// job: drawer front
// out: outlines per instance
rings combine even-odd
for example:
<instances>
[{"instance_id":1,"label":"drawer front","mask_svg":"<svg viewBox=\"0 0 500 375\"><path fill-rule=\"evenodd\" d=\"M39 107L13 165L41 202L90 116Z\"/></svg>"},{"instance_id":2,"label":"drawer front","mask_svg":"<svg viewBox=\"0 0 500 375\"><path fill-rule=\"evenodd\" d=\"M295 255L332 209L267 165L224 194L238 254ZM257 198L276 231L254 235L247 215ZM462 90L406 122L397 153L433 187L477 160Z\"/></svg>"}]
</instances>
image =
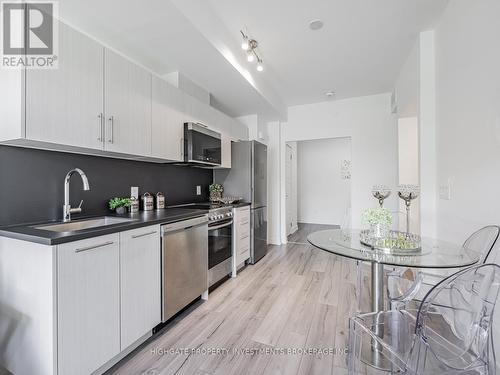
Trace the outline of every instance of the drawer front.
<instances>
[{"instance_id":1,"label":"drawer front","mask_svg":"<svg viewBox=\"0 0 500 375\"><path fill-rule=\"evenodd\" d=\"M249 237L250 235L250 227L249 223L245 224L240 224L239 227L238 234L238 238L239 240L243 240Z\"/></svg>"},{"instance_id":2,"label":"drawer front","mask_svg":"<svg viewBox=\"0 0 500 375\"><path fill-rule=\"evenodd\" d=\"M249 243L245 246L241 246L243 247L238 250L237 259L237 265L241 264L241 263L250 258L250 245Z\"/></svg>"},{"instance_id":3,"label":"drawer front","mask_svg":"<svg viewBox=\"0 0 500 375\"><path fill-rule=\"evenodd\" d=\"M234 251L236 267L245 261L250 258L250 206L245 206L247 207L239 208L234 210L234 214L235 226L234 225L235 237Z\"/></svg>"}]
</instances>

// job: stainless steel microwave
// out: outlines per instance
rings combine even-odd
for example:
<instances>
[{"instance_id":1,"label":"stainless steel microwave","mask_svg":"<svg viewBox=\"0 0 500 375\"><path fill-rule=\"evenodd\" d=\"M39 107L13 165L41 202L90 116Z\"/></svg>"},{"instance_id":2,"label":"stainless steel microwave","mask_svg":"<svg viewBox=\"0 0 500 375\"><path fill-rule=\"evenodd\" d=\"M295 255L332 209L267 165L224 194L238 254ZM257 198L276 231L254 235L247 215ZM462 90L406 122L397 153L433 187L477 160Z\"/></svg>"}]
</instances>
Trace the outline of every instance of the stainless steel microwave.
<instances>
[{"instance_id":1,"label":"stainless steel microwave","mask_svg":"<svg viewBox=\"0 0 500 375\"><path fill-rule=\"evenodd\" d=\"M221 166L221 134L215 131L208 129L204 124L188 122L184 124L184 160L186 163L201 164L209 166Z\"/></svg>"}]
</instances>

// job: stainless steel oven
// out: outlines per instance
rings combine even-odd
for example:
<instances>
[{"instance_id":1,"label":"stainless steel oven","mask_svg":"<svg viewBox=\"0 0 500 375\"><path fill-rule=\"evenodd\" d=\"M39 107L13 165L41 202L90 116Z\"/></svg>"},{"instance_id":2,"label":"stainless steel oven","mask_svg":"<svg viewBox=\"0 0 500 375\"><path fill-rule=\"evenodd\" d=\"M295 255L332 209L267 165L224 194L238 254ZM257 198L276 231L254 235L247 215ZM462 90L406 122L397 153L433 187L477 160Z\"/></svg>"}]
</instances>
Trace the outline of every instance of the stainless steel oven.
<instances>
[{"instance_id":1,"label":"stainless steel oven","mask_svg":"<svg viewBox=\"0 0 500 375\"><path fill-rule=\"evenodd\" d=\"M209 286L213 285L231 273L232 269L232 248L233 240L232 236L233 230L232 208L228 207L224 207L216 210L211 210L209 214L208 237L208 272Z\"/></svg>"},{"instance_id":2,"label":"stainless steel oven","mask_svg":"<svg viewBox=\"0 0 500 375\"><path fill-rule=\"evenodd\" d=\"M209 129L203 124L189 122L184 124L184 158L186 163L207 165L208 166L217 166L221 165L221 134Z\"/></svg>"}]
</instances>

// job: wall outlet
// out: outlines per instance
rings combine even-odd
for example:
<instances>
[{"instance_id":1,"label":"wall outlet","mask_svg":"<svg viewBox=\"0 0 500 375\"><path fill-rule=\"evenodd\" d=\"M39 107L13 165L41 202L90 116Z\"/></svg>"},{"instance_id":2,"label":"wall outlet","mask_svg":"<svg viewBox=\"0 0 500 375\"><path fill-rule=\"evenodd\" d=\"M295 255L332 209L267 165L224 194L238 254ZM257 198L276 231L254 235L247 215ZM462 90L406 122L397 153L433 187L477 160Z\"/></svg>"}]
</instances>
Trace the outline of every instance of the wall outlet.
<instances>
[{"instance_id":1,"label":"wall outlet","mask_svg":"<svg viewBox=\"0 0 500 375\"><path fill-rule=\"evenodd\" d=\"M196 193L198 196L201 195L201 186L197 185L199 186L196 186Z\"/></svg>"},{"instance_id":2,"label":"wall outlet","mask_svg":"<svg viewBox=\"0 0 500 375\"><path fill-rule=\"evenodd\" d=\"M131 187L131 195L129 196L134 197L137 199L139 198L139 187Z\"/></svg>"}]
</instances>

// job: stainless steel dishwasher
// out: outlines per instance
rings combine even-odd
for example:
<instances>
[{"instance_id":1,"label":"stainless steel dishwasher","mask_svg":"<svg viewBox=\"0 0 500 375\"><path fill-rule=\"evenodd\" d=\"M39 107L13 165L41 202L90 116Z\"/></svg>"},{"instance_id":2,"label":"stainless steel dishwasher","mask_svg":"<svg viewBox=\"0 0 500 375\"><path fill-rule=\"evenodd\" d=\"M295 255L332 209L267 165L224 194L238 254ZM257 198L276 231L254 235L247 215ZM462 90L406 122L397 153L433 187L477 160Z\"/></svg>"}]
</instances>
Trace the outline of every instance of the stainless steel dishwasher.
<instances>
[{"instance_id":1,"label":"stainless steel dishwasher","mask_svg":"<svg viewBox=\"0 0 500 375\"><path fill-rule=\"evenodd\" d=\"M161 232L162 236L162 322L165 322L202 294L208 289L208 220L207 215L193 219L186 220L162 226Z\"/></svg>"}]
</instances>

